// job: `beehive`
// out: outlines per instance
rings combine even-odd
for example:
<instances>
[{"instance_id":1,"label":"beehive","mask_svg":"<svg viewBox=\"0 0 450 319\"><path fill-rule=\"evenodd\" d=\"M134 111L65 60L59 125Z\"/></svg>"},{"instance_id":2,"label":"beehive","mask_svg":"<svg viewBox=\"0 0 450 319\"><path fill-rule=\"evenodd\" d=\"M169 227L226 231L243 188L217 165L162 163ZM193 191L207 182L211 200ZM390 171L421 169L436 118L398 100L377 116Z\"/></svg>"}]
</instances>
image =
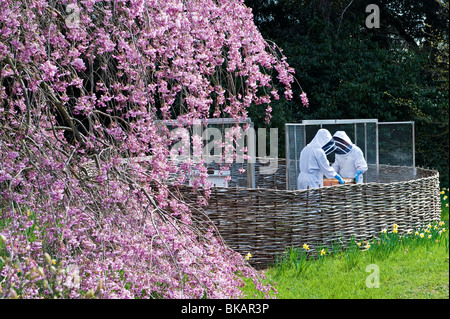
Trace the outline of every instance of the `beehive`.
<instances>
[{"instance_id":1,"label":"beehive","mask_svg":"<svg viewBox=\"0 0 450 319\"><path fill-rule=\"evenodd\" d=\"M334 178L332 179L328 179L324 178L323 181L323 186L334 186L339 185L339 181L338 180ZM343 178L345 184L355 184L355 183L354 179L350 178Z\"/></svg>"}]
</instances>

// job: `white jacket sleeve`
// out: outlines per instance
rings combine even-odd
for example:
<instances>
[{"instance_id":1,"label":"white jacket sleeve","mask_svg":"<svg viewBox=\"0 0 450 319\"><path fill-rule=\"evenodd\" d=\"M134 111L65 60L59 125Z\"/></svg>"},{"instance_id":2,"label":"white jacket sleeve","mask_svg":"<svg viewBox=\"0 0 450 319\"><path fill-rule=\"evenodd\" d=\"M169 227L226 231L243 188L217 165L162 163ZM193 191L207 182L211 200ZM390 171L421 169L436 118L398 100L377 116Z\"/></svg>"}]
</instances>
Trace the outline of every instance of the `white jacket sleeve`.
<instances>
[{"instance_id":1,"label":"white jacket sleeve","mask_svg":"<svg viewBox=\"0 0 450 319\"><path fill-rule=\"evenodd\" d=\"M356 171L361 170L362 173L365 173L368 169L368 167L363 155L363 152L361 151L362 150L358 148L356 149L355 164Z\"/></svg>"},{"instance_id":2,"label":"white jacket sleeve","mask_svg":"<svg viewBox=\"0 0 450 319\"><path fill-rule=\"evenodd\" d=\"M315 154L317 161L317 162L322 173L323 174L328 178L334 178L336 175L336 171L332 168L334 167L330 166L327 158L324 151L321 149L317 149L315 150Z\"/></svg>"}]
</instances>

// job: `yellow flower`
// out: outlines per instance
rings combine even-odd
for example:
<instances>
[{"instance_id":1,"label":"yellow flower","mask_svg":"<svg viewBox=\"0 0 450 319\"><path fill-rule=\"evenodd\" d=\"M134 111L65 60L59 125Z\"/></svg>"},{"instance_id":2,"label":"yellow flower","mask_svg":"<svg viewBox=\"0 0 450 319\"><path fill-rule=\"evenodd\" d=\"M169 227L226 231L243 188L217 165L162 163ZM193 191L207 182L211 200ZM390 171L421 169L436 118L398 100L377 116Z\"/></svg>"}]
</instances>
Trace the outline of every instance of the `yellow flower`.
<instances>
[{"instance_id":1,"label":"yellow flower","mask_svg":"<svg viewBox=\"0 0 450 319\"><path fill-rule=\"evenodd\" d=\"M443 227L442 232L445 232L447 230L444 228Z\"/></svg>"},{"instance_id":2,"label":"yellow flower","mask_svg":"<svg viewBox=\"0 0 450 319\"><path fill-rule=\"evenodd\" d=\"M416 230L415 235L417 235L418 237L419 234Z\"/></svg>"},{"instance_id":3,"label":"yellow flower","mask_svg":"<svg viewBox=\"0 0 450 319\"><path fill-rule=\"evenodd\" d=\"M445 200L449 197L446 196L445 195L443 199Z\"/></svg>"},{"instance_id":4,"label":"yellow flower","mask_svg":"<svg viewBox=\"0 0 450 319\"><path fill-rule=\"evenodd\" d=\"M387 231L387 229L385 227L383 230L382 228L382 233L386 233Z\"/></svg>"},{"instance_id":5,"label":"yellow flower","mask_svg":"<svg viewBox=\"0 0 450 319\"><path fill-rule=\"evenodd\" d=\"M393 233L398 233L398 232L397 228L394 228L393 231Z\"/></svg>"},{"instance_id":6,"label":"yellow flower","mask_svg":"<svg viewBox=\"0 0 450 319\"><path fill-rule=\"evenodd\" d=\"M445 191L441 191L440 193L441 195L445 194Z\"/></svg>"},{"instance_id":7,"label":"yellow flower","mask_svg":"<svg viewBox=\"0 0 450 319\"><path fill-rule=\"evenodd\" d=\"M305 243L304 245L303 243L303 247L305 250L309 250L310 249L308 245Z\"/></svg>"},{"instance_id":8,"label":"yellow flower","mask_svg":"<svg viewBox=\"0 0 450 319\"><path fill-rule=\"evenodd\" d=\"M422 233L420 233L420 238L423 238L424 236L424 234Z\"/></svg>"},{"instance_id":9,"label":"yellow flower","mask_svg":"<svg viewBox=\"0 0 450 319\"><path fill-rule=\"evenodd\" d=\"M368 242L366 246L365 245L366 249L369 249L370 248L370 244Z\"/></svg>"},{"instance_id":10,"label":"yellow flower","mask_svg":"<svg viewBox=\"0 0 450 319\"><path fill-rule=\"evenodd\" d=\"M397 229L399 226L398 225L394 223L393 226L394 229Z\"/></svg>"},{"instance_id":11,"label":"yellow flower","mask_svg":"<svg viewBox=\"0 0 450 319\"><path fill-rule=\"evenodd\" d=\"M439 224L439 226L443 226L445 223L442 221L440 221Z\"/></svg>"},{"instance_id":12,"label":"yellow flower","mask_svg":"<svg viewBox=\"0 0 450 319\"><path fill-rule=\"evenodd\" d=\"M426 226L429 228L433 227L429 224Z\"/></svg>"},{"instance_id":13,"label":"yellow flower","mask_svg":"<svg viewBox=\"0 0 450 319\"><path fill-rule=\"evenodd\" d=\"M429 233L430 231L427 229L425 229L425 232Z\"/></svg>"},{"instance_id":14,"label":"yellow flower","mask_svg":"<svg viewBox=\"0 0 450 319\"><path fill-rule=\"evenodd\" d=\"M356 244L359 246L361 246L361 243L359 242Z\"/></svg>"},{"instance_id":15,"label":"yellow flower","mask_svg":"<svg viewBox=\"0 0 450 319\"><path fill-rule=\"evenodd\" d=\"M245 257L246 260L248 260L252 257L251 253L247 253L247 255Z\"/></svg>"},{"instance_id":16,"label":"yellow flower","mask_svg":"<svg viewBox=\"0 0 450 319\"><path fill-rule=\"evenodd\" d=\"M449 205L450 204L446 203L446 207L449 207Z\"/></svg>"},{"instance_id":17,"label":"yellow flower","mask_svg":"<svg viewBox=\"0 0 450 319\"><path fill-rule=\"evenodd\" d=\"M411 230L408 230L407 233L408 235L412 233Z\"/></svg>"},{"instance_id":18,"label":"yellow flower","mask_svg":"<svg viewBox=\"0 0 450 319\"><path fill-rule=\"evenodd\" d=\"M320 252L321 257L322 256L326 254L325 250L323 248Z\"/></svg>"},{"instance_id":19,"label":"yellow flower","mask_svg":"<svg viewBox=\"0 0 450 319\"><path fill-rule=\"evenodd\" d=\"M56 263L55 259L53 259L51 260L54 265L56 264Z\"/></svg>"},{"instance_id":20,"label":"yellow flower","mask_svg":"<svg viewBox=\"0 0 450 319\"><path fill-rule=\"evenodd\" d=\"M432 234L428 235L428 238L431 239L432 235L430 235Z\"/></svg>"}]
</instances>

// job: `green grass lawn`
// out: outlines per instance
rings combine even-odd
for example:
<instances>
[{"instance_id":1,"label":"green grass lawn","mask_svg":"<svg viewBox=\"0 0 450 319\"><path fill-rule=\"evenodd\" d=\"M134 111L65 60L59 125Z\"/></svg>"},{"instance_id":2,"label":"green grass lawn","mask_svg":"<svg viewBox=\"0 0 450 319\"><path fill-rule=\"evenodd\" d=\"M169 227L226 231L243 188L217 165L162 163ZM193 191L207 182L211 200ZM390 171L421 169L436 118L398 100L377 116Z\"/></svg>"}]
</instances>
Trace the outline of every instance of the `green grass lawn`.
<instances>
[{"instance_id":1,"label":"green grass lawn","mask_svg":"<svg viewBox=\"0 0 450 319\"><path fill-rule=\"evenodd\" d=\"M279 299L419 299L449 299L449 273L448 190L444 189L441 193L442 207L440 224L425 226L425 228L401 237L392 229L380 234L380 240L375 240L364 243L353 243L344 250L331 254L327 251L319 258L307 258L309 253L305 248L292 249L287 251L284 257L273 266L264 271L267 281L276 287L277 294L272 295ZM246 284L243 290L248 298L262 298L261 294L254 289L253 282L245 280Z\"/></svg>"},{"instance_id":2,"label":"green grass lawn","mask_svg":"<svg viewBox=\"0 0 450 319\"><path fill-rule=\"evenodd\" d=\"M296 273L294 269L288 270L280 274L273 268L266 271L267 278L276 285L278 299L350 299L354 298L361 299L373 299L444 298L449 299L449 269L448 252L439 245L433 245L429 247L420 247L395 253L383 260L370 261L363 255L358 261L357 265L349 270L344 255L326 258L322 261L308 261L312 263L306 271L300 274ZM366 280L372 285L376 282L368 276L374 275L372 265L378 266L379 276L379 287L367 287ZM254 298L254 294L249 290L249 297Z\"/></svg>"}]
</instances>

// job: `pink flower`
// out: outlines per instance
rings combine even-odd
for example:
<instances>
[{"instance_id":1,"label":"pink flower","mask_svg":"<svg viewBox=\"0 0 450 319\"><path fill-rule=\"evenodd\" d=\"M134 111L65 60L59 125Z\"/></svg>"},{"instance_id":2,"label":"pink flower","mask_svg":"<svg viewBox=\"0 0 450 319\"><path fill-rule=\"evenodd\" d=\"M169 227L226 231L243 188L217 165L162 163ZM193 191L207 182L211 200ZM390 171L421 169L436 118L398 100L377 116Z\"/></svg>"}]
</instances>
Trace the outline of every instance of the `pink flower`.
<instances>
[{"instance_id":1,"label":"pink flower","mask_svg":"<svg viewBox=\"0 0 450 319\"><path fill-rule=\"evenodd\" d=\"M41 67L42 72L43 70L42 76L44 80L53 80L58 70L57 66L53 65L50 60L47 60Z\"/></svg>"},{"instance_id":2,"label":"pink flower","mask_svg":"<svg viewBox=\"0 0 450 319\"><path fill-rule=\"evenodd\" d=\"M302 91L301 95L300 95L302 103L305 107L308 107L309 105L309 103L306 93Z\"/></svg>"},{"instance_id":3,"label":"pink flower","mask_svg":"<svg viewBox=\"0 0 450 319\"><path fill-rule=\"evenodd\" d=\"M281 49L275 55L254 24L251 11L242 0L167 1L145 0L117 1L80 0L80 12L65 12L66 16L76 18L78 26L71 28L67 23L49 23L62 10L57 1L1 0L0 5L0 62L9 56L24 80L25 87L18 83L0 87L0 184L6 184L8 191L2 192L2 215L8 222L0 231L7 240L5 249L14 253L11 262L0 269L5 292L14 285L20 288L22 298L77 298L92 290L97 298L203 298L238 298L242 296L240 275L253 279L256 287L265 293L269 289L258 281L258 272L246 264L241 255L219 241L212 225L202 225L211 232L198 231L191 209L178 192L167 186L168 182L191 183L197 190L193 197L199 205L208 205L211 190L203 155L204 141L201 134L190 133L193 125L201 126L210 115L246 119L249 105L266 105L267 121L271 116L270 102L281 97L291 98L294 71L287 63ZM242 157L248 160L248 150L236 143L243 136L240 127L233 127L225 137L222 163L232 163ZM49 283L52 289L42 289L40 283L49 275L43 254L43 246L49 252L60 277ZM184 135L172 140L169 130L154 119L160 117L173 120L174 127L186 130ZM175 149L183 160L180 164L171 160L171 147L181 139ZM3 77L13 77L15 69L5 66L0 72ZM27 104L25 93L31 91L33 100ZM85 72L89 66L87 61L92 61L93 72ZM37 276L34 280L28 280L27 272ZM45 265L41 272L31 271ZM238 85L237 78L247 79ZM232 176L225 174L228 182Z\"/></svg>"},{"instance_id":4,"label":"pink flower","mask_svg":"<svg viewBox=\"0 0 450 319\"><path fill-rule=\"evenodd\" d=\"M86 67L83 60L81 58L77 58L73 60L71 64L78 72L83 71L87 68Z\"/></svg>"}]
</instances>

